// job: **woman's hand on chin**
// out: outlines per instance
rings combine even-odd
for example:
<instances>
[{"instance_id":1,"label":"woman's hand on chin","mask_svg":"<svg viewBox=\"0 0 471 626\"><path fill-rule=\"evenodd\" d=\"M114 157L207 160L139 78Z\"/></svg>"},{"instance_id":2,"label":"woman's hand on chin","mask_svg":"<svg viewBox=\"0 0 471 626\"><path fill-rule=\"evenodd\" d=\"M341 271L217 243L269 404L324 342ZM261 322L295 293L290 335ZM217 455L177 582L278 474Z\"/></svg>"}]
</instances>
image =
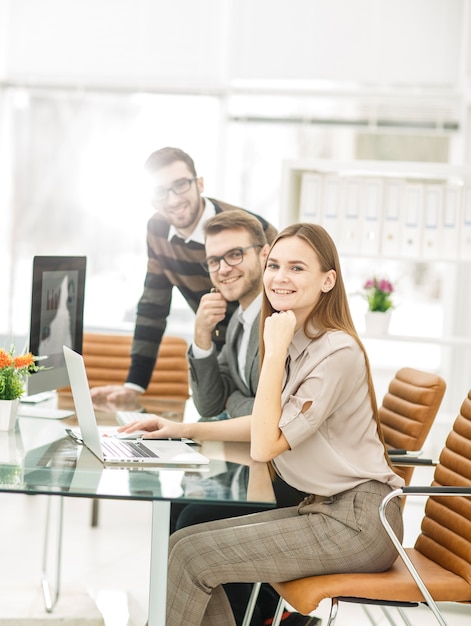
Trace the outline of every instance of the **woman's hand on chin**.
<instances>
[{"instance_id":1,"label":"woman's hand on chin","mask_svg":"<svg viewBox=\"0 0 471 626\"><path fill-rule=\"evenodd\" d=\"M296 316L292 310L288 310L275 313L265 319L264 333L265 353L273 352L285 354L293 337L296 326Z\"/></svg>"}]
</instances>

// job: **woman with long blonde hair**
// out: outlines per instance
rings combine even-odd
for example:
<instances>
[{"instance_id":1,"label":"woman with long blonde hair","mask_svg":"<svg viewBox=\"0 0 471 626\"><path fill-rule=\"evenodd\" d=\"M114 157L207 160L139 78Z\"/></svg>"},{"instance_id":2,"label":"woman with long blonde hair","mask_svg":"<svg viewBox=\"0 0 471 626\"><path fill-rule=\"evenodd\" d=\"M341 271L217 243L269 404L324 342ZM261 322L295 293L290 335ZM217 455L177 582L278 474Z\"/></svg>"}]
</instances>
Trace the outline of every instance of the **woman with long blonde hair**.
<instances>
[{"instance_id":1,"label":"woman with long blonde hair","mask_svg":"<svg viewBox=\"0 0 471 626\"><path fill-rule=\"evenodd\" d=\"M335 244L321 225L295 224L284 229L274 241L269 251L264 272L264 302L262 312L261 346L262 358L260 376L252 414L210 426L217 429L218 438L232 438L237 427L240 436L251 440L251 456L255 461L270 462L279 476L292 486L308 495L299 505L191 526L175 532L170 539L167 615L167 626L233 626L235 622L222 584L232 582L278 582L327 573L372 572L387 570L398 555L379 520L378 509L383 498L393 489L404 485L388 463L377 415L376 403L367 355L352 322ZM402 533L401 504L391 501L387 517L399 537ZM157 436L172 436L170 424L153 422ZM188 424L184 436L196 436Z\"/></svg>"}]
</instances>

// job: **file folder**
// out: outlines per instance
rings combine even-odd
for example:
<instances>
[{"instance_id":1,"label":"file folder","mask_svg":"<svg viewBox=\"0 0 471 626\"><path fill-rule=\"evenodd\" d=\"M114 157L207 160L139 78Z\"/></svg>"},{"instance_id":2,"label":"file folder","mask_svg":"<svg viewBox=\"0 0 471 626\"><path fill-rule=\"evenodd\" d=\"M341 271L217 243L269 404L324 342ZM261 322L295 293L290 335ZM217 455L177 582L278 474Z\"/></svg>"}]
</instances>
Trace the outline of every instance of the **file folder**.
<instances>
[{"instance_id":1,"label":"file folder","mask_svg":"<svg viewBox=\"0 0 471 626\"><path fill-rule=\"evenodd\" d=\"M421 250L423 215L423 204L424 186L422 183L405 182L403 198L404 196L401 226L401 243L400 250L402 258L420 258Z\"/></svg>"},{"instance_id":2,"label":"file folder","mask_svg":"<svg viewBox=\"0 0 471 626\"><path fill-rule=\"evenodd\" d=\"M305 222L320 223L321 216L322 186L322 178L320 174L309 172L302 175L300 201L300 220Z\"/></svg>"},{"instance_id":3,"label":"file folder","mask_svg":"<svg viewBox=\"0 0 471 626\"><path fill-rule=\"evenodd\" d=\"M342 189L340 218L338 239L337 243L340 254L359 254L360 250L362 223L362 179L355 177L349 177L344 179Z\"/></svg>"},{"instance_id":4,"label":"file folder","mask_svg":"<svg viewBox=\"0 0 471 626\"><path fill-rule=\"evenodd\" d=\"M460 235L459 258L462 260L471 260L471 187L467 185L464 190L462 208L461 212Z\"/></svg>"},{"instance_id":5,"label":"file folder","mask_svg":"<svg viewBox=\"0 0 471 626\"><path fill-rule=\"evenodd\" d=\"M442 241L441 246L441 255L444 260L455 260L458 258L460 241L459 236L459 222L461 210L462 196L462 187L455 185L446 185L445 189L444 198L442 229L441 237Z\"/></svg>"},{"instance_id":6,"label":"file folder","mask_svg":"<svg viewBox=\"0 0 471 626\"><path fill-rule=\"evenodd\" d=\"M340 229L339 225L340 219L340 212L342 188L342 181L339 176L333 175L328 175L324 177L323 186L322 213L321 223L334 240L337 243Z\"/></svg>"},{"instance_id":7,"label":"file folder","mask_svg":"<svg viewBox=\"0 0 471 626\"><path fill-rule=\"evenodd\" d=\"M385 180L384 187L384 208L382 228L381 247L381 255L388 257L398 257L400 253L401 217L401 208L403 185L401 180L392 180Z\"/></svg>"},{"instance_id":8,"label":"file folder","mask_svg":"<svg viewBox=\"0 0 471 626\"><path fill-rule=\"evenodd\" d=\"M424 224L422 242L422 258L427 259L439 259L441 255L442 214L443 204L443 184L427 184L425 187L423 212Z\"/></svg>"},{"instance_id":9,"label":"file folder","mask_svg":"<svg viewBox=\"0 0 471 626\"><path fill-rule=\"evenodd\" d=\"M381 227L382 223L381 214L383 195L383 183L381 179L370 178L364 180L363 189L363 224L361 230L360 253L369 256L376 256L380 254L381 238Z\"/></svg>"}]
</instances>

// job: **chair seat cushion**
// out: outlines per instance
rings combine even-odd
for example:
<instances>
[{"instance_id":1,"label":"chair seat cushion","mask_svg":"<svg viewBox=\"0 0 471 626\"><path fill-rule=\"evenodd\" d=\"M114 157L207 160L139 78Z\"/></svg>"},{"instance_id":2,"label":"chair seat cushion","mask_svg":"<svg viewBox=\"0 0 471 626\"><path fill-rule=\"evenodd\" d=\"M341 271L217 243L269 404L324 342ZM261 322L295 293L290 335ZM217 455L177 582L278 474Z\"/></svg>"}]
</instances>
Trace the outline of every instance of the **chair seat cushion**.
<instances>
[{"instance_id":1,"label":"chair seat cushion","mask_svg":"<svg viewBox=\"0 0 471 626\"><path fill-rule=\"evenodd\" d=\"M371 600L398 600L410 602L423 602L424 598L403 562L399 557L390 569L384 572L319 575L281 583L271 583L275 590L292 606L300 613L307 615L317 608L320 602L326 598L343 597L363 598ZM435 601L471 602L471 585L459 576L443 568L414 549L410 548L405 550Z\"/></svg>"}]
</instances>

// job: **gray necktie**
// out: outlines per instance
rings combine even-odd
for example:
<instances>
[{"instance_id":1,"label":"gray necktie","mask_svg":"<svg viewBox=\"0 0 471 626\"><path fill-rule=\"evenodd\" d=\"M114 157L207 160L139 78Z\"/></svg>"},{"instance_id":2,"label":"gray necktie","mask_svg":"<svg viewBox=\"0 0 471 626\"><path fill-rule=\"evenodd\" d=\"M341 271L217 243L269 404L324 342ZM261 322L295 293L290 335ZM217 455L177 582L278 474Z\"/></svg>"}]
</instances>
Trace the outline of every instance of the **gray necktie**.
<instances>
[{"instance_id":1,"label":"gray necktie","mask_svg":"<svg viewBox=\"0 0 471 626\"><path fill-rule=\"evenodd\" d=\"M239 373L243 381L247 384L245 377L245 370L247 351L242 352L241 347L244 330L244 326L240 319L239 319L237 327L235 333L234 342L234 346L237 352L237 356Z\"/></svg>"}]
</instances>

